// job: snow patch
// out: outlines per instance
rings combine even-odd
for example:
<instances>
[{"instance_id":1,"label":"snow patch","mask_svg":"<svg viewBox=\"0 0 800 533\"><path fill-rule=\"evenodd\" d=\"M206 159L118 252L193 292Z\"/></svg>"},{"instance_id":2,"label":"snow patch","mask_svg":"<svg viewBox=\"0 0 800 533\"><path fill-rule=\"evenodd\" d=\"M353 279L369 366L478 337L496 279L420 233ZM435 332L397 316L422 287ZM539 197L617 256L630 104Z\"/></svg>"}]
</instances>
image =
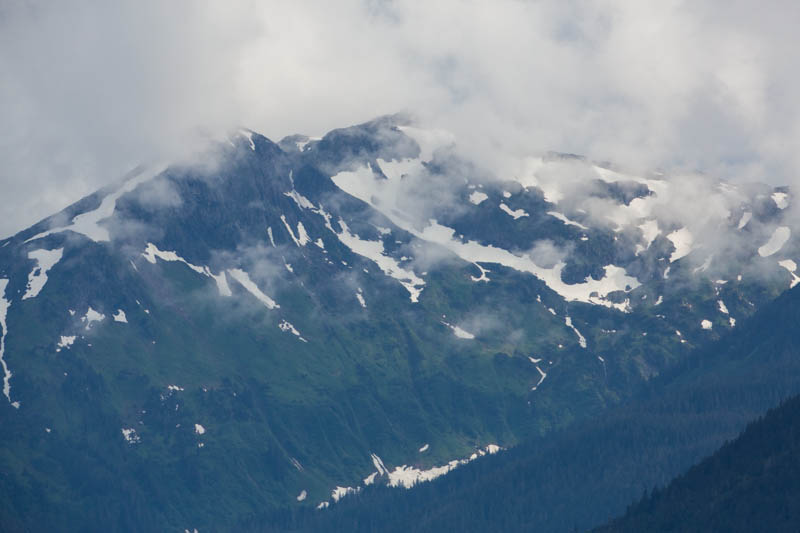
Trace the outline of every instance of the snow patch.
<instances>
[{"instance_id":1,"label":"snow patch","mask_svg":"<svg viewBox=\"0 0 800 533\"><path fill-rule=\"evenodd\" d=\"M486 275L490 270L483 267L477 262L473 263L475 267L479 269L480 273L480 277L470 276L470 279L474 282L485 281L483 282L488 282L491 280Z\"/></svg>"},{"instance_id":2,"label":"snow patch","mask_svg":"<svg viewBox=\"0 0 800 533\"><path fill-rule=\"evenodd\" d=\"M416 275L413 271L402 268L397 260L384 254L384 246L382 241L370 241L361 239L358 235L351 234L345 220L339 219L338 223L342 231L338 233L334 232L342 243L355 253L373 261L387 275L397 280L409 291L411 302L417 302L425 284L424 280Z\"/></svg>"},{"instance_id":3,"label":"snow patch","mask_svg":"<svg viewBox=\"0 0 800 533\"><path fill-rule=\"evenodd\" d=\"M298 241L301 246L305 246L311 240L302 223L303 222L298 222Z\"/></svg>"},{"instance_id":4,"label":"snow patch","mask_svg":"<svg viewBox=\"0 0 800 533\"><path fill-rule=\"evenodd\" d=\"M281 215L280 218L294 243L299 247L305 245L300 243L300 240L295 236L294 232L289 224L286 219L285 215Z\"/></svg>"},{"instance_id":5,"label":"snow patch","mask_svg":"<svg viewBox=\"0 0 800 533\"><path fill-rule=\"evenodd\" d=\"M430 481L448 473L459 466L466 464L482 456L496 453L502 449L497 444L489 444L483 449L479 450L468 458L457 460L453 460L444 465L436 466L426 470L422 470L408 465L397 466L393 471L388 473L388 485L391 487L401 487L409 489L419 483Z\"/></svg>"},{"instance_id":6,"label":"snow patch","mask_svg":"<svg viewBox=\"0 0 800 533\"><path fill-rule=\"evenodd\" d=\"M781 226L776 228L768 241L762 246L758 248L758 252L761 257L768 257L779 251L789 239L791 234L790 228L785 226Z\"/></svg>"},{"instance_id":7,"label":"snow patch","mask_svg":"<svg viewBox=\"0 0 800 533\"><path fill-rule=\"evenodd\" d=\"M297 229L297 237L287 221L285 215L281 215L280 218L294 243L299 247L303 247L311 240L308 235L302 223L303 222L298 222Z\"/></svg>"},{"instance_id":8,"label":"snow patch","mask_svg":"<svg viewBox=\"0 0 800 533\"><path fill-rule=\"evenodd\" d=\"M541 385L547 376L547 375L548 374L541 370L541 368L537 365L535 365L536 370L540 373L540 378L536 385L534 385L531 389L531 391L536 391L540 385ZM558 346L561 347L561 345Z\"/></svg>"},{"instance_id":9,"label":"snow patch","mask_svg":"<svg viewBox=\"0 0 800 533\"><path fill-rule=\"evenodd\" d=\"M56 352L60 352L62 348L67 348L74 344L75 340L76 340L76 336L60 336L60 340L57 344Z\"/></svg>"},{"instance_id":10,"label":"snow patch","mask_svg":"<svg viewBox=\"0 0 800 533\"><path fill-rule=\"evenodd\" d=\"M483 245L475 241L462 242L454 238L455 230L431 221L430 225L417 234L420 238L443 246L464 260L474 263L496 263L521 272L529 273L537 277L568 301L580 301L616 308L623 311L627 309L627 303L615 304L603 299L608 293L621 290L632 290L640 285L636 278L628 276L623 268L612 265L604 266L605 276L600 280L595 280L589 275L583 283L569 284L562 281L561 276L565 263L561 262L550 268L541 267L535 264L528 254L516 255L504 249L488 245ZM411 228L410 233L416 231Z\"/></svg>"},{"instance_id":11,"label":"snow patch","mask_svg":"<svg viewBox=\"0 0 800 533\"><path fill-rule=\"evenodd\" d=\"M587 346L587 342L585 338L572 323L571 317L567 316L565 318L565 324L574 331L578 338L579 344L584 350Z\"/></svg>"},{"instance_id":12,"label":"snow patch","mask_svg":"<svg viewBox=\"0 0 800 533\"><path fill-rule=\"evenodd\" d=\"M396 467L389 475L389 487L395 487L402 486L408 490L418 483L430 481L448 473L456 468L460 465L469 461L467 460L454 460L444 465L431 468L427 470L421 470L417 468L405 465Z\"/></svg>"},{"instance_id":13,"label":"snow patch","mask_svg":"<svg viewBox=\"0 0 800 533\"><path fill-rule=\"evenodd\" d=\"M556 218L561 221L566 225L572 225L584 230L588 230L590 229L586 226L570 219L563 214L555 211L548 211L547 214Z\"/></svg>"},{"instance_id":14,"label":"snow patch","mask_svg":"<svg viewBox=\"0 0 800 533\"><path fill-rule=\"evenodd\" d=\"M300 208L307 209L312 209L315 207L313 203L297 191L293 189L290 191L283 194L293 200Z\"/></svg>"},{"instance_id":15,"label":"snow patch","mask_svg":"<svg viewBox=\"0 0 800 533\"><path fill-rule=\"evenodd\" d=\"M375 454L371 452L370 456L375 467L379 475L383 475L388 474L388 470L385 466L381 458Z\"/></svg>"},{"instance_id":16,"label":"snow patch","mask_svg":"<svg viewBox=\"0 0 800 533\"><path fill-rule=\"evenodd\" d=\"M141 439L134 428L122 428L121 431L125 440L130 444L137 444L141 442Z\"/></svg>"},{"instance_id":17,"label":"snow patch","mask_svg":"<svg viewBox=\"0 0 800 533\"><path fill-rule=\"evenodd\" d=\"M752 212L744 212L738 224L737 230L742 230L749 222L752 218Z\"/></svg>"},{"instance_id":18,"label":"snow patch","mask_svg":"<svg viewBox=\"0 0 800 533\"><path fill-rule=\"evenodd\" d=\"M161 251L156 245L148 242L144 252L141 254L145 259L152 264L156 264L156 258L169 262L182 262L186 264L196 271L202 273L203 271L202 267L199 267L191 264L183 258L173 251Z\"/></svg>"},{"instance_id":19,"label":"snow patch","mask_svg":"<svg viewBox=\"0 0 800 533\"><path fill-rule=\"evenodd\" d=\"M282 320L278 325L279 329L283 332L290 332L304 342L307 342L301 335L299 331L290 323L286 320Z\"/></svg>"},{"instance_id":20,"label":"snow patch","mask_svg":"<svg viewBox=\"0 0 800 533\"><path fill-rule=\"evenodd\" d=\"M359 287L356 293L356 297L359 303L362 307L362 308L366 308L367 306L365 300L363 296L362 289Z\"/></svg>"},{"instance_id":21,"label":"snow patch","mask_svg":"<svg viewBox=\"0 0 800 533\"><path fill-rule=\"evenodd\" d=\"M523 217L528 217L529 215L525 210L521 209L512 210L505 203L500 203L499 206L500 209L516 220Z\"/></svg>"},{"instance_id":22,"label":"snow patch","mask_svg":"<svg viewBox=\"0 0 800 533\"><path fill-rule=\"evenodd\" d=\"M246 138L249 142L252 151L255 151L255 145L253 139L253 132L249 130L245 129L241 129L239 132L240 135Z\"/></svg>"},{"instance_id":23,"label":"snow patch","mask_svg":"<svg viewBox=\"0 0 800 533\"><path fill-rule=\"evenodd\" d=\"M479 205L488 198L487 194L479 191L475 191L470 194L469 199L470 202L475 205Z\"/></svg>"},{"instance_id":24,"label":"snow patch","mask_svg":"<svg viewBox=\"0 0 800 533\"><path fill-rule=\"evenodd\" d=\"M219 275L215 275L209 271L210 275L214 280L217 286L218 291L220 295L228 297L232 296L232 292L228 284L226 276L224 271L221 271Z\"/></svg>"},{"instance_id":25,"label":"snow patch","mask_svg":"<svg viewBox=\"0 0 800 533\"><path fill-rule=\"evenodd\" d=\"M41 291L48 279L47 273L55 264L59 262L63 255L63 248L51 250L40 249L32 251L27 254L28 258L36 260L37 265L29 274L26 292L22 298L24 300L30 298L36 297Z\"/></svg>"},{"instance_id":26,"label":"snow patch","mask_svg":"<svg viewBox=\"0 0 800 533\"><path fill-rule=\"evenodd\" d=\"M345 487L337 486L331 493L331 497L334 502L338 502L342 498L350 494L355 494L361 491L361 487Z\"/></svg>"},{"instance_id":27,"label":"snow patch","mask_svg":"<svg viewBox=\"0 0 800 533\"><path fill-rule=\"evenodd\" d=\"M255 283L250 278L248 273L240 269L230 269L228 272L234 280L235 280L252 295L261 302L269 309L275 309L280 307L275 301L261 291Z\"/></svg>"},{"instance_id":28,"label":"snow patch","mask_svg":"<svg viewBox=\"0 0 800 533\"><path fill-rule=\"evenodd\" d=\"M655 239L661 232L659 228L658 221L655 219L649 219L644 222L638 226L642 233L644 245L644 249L649 248L652 243Z\"/></svg>"},{"instance_id":29,"label":"snow patch","mask_svg":"<svg viewBox=\"0 0 800 533\"><path fill-rule=\"evenodd\" d=\"M791 273L792 279L790 283L790 288L792 288L800 282L800 277L796 275L797 265L794 261L790 259L782 260L777 263Z\"/></svg>"},{"instance_id":30,"label":"snow patch","mask_svg":"<svg viewBox=\"0 0 800 533\"><path fill-rule=\"evenodd\" d=\"M693 237L690 231L684 227L667 235L667 237L673 244L675 248L670 257L670 262L673 262L684 257L690 253L692 249Z\"/></svg>"},{"instance_id":31,"label":"snow patch","mask_svg":"<svg viewBox=\"0 0 800 533\"><path fill-rule=\"evenodd\" d=\"M475 338L475 335L455 325L442 321L441 323L446 326L450 328L455 336L462 339L466 339L470 340Z\"/></svg>"},{"instance_id":32,"label":"snow patch","mask_svg":"<svg viewBox=\"0 0 800 533\"><path fill-rule=\"evenodd\" d=\"M100 322L105 319L105 315L95 310L90 306L85 315L80 320L86 324L85 330L90 330L94 322Z\"/></svg>"},{"instance_id":33,"label":"snow patch","mask_svg":"<svg viewBox=\"0 0 800 533\"><path fill-rule=\"evenodd\" d=\"M7 320L7 314L12 302L6 298L6 291L9 281L8 279L0 279L0 327L2 327L2 335L0 335L0 362L3 372L3 393L12 405L18 402L12 402L10 394L10 380L13 374L8 367L4 358L5 342L8 333Z\"/></svg>"},{"instance_id":34,"label":"snow patch","mask_svg":"<svg viewBox=\"0 0 800 533\"><path fill-rule=\"evenodd\" d=\"M387 168L381 167L390 180L376 179L370 166L366 165L355 171L342 171L331 178L342 191L365 202L383 214L397 226L423 240L442 246L464 260L473 263L495 263L536 276L568 301L580 301L627 311L629 306L628 302L616 304L604 299L608 293L621 290L632 290L640 285L637 279L627 275L624 269L613 265L606 265L604 279L595 280L589 276L585 282L571 285L561 281L561 272L565 266L563 262L546 269L535 264L528 254L517 255L503 249L473 241L463 242L455 237L455 230L439 224L433 219L422 231L416 228L409 217L404 216L401 206L397 205L401 184ZM330 216L320 208L318 211L330 225Z\"/></svg>"},{"instance_id":35,"label":"snow patch","mask_svg":"<svg viewBox=\"0 0 800 533\"><path fill-rule=\"evenodd\" d=\"M788 198L788 194L783 192L775 192L770 196L775 203L778 208L782 210L788 207L789 203Z\"/></svg>"},{"instance_id":36,"label":"snow patch","mask_svg":"<svg viewBox=\"0 0 800 533\"><path fill-rule=\"evenodd\" d=\"M134 190L139 185L155 177L165 170L166 166L159 166L148 172L143 171L124 182L116 191L105 196L98 208L92 211L75 216L72 220L70 225L51 229L36 235L26 240L26 242L42 238L48 235L69 230L86 236L95 242L110 241L110 235L107 229L98 224L111 217L115 211L117 200L123 195Z\"/></svg>"},{"instance_id":37,"label":"snow patch","mask_svg":"<svg viewBox=\"0 0 800 533\"><path fill-rule=\"evenodd\" d=\"M157 246L152 243L147 243L146 250L141 254L149 263L156 264L157 258L167 262L180 262L186 265L191 269L200 274L213 279L216 283L219 294L223 296L232 296L224 271L217 275L213 274L208 266L198 266L190 263L179 255L174 251L161 251Z\"/></svg>"}]
</instances>

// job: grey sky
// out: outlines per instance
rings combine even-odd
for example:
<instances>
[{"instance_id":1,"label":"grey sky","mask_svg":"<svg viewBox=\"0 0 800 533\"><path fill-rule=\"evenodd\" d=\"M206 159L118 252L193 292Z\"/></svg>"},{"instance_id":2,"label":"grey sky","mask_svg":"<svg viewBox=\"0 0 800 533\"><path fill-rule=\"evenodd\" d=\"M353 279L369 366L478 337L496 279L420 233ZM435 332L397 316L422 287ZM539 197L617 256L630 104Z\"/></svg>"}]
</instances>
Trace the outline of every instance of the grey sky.
<instances>
[{"instance_id":1,"label":"grey sky","mask_svg":"<svg viewBox=\"0 0 800 533\"><path fill-rule=\"evenodd\" d=\"M765 6L743 1L470 1L440 0L436 2L360 0L288 2L88 1L62 2L6 2L0 6L0 236L12 234L127 172L141 162L187 157L203 132L218 136L241 124L275 139L294 132L315 134L404 109L416 113L425 123L450 130L484 165L500 167L504 155L555 149L647 168L689 168L733 178L792 184L800 168L797 94L800 88L795 36L800 3L780 0Z\"/></svg>"}]
</instances>

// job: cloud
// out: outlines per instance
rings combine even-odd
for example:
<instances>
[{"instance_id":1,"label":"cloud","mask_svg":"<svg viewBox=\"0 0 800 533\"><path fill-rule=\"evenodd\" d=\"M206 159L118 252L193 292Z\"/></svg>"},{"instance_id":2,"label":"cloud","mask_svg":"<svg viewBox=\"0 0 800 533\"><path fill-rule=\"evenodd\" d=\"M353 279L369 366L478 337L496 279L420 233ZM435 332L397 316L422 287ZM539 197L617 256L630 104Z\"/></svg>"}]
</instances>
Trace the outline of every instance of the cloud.
<instances>
[{"instance_id":1,"label":"cloud","mask_svg":"<svg viewBox=\"0 0 800 533\"><path fill-rule=\"evenodd\" d=\"M549 239L545 239L536 242L528 254L535 264L544 268L552 268L558 264L565 261L570 252L569 248L563 248L558 246Z\"/></svg>"},{"instance_id":2,"label":"cloud","mask_svg":"<svg viewBox=\"0 0 800 533\"><path fill-rule=\"evenodd\" d=\"M182 198L174 183L164 176L145 182L128 194L127 199L138 204L143 209L150 211L169 208L178 208L182 203Z\"/></svg>"},{"instance_id":3,"label":"cloud","mask_svg":"<svg viewBox=\"0 0 800 533\"><path fill-rule=\"evenodd\" d=\"M791 184L800 169L798 105L795 100L800 84L794 64L794 22L800 14L800 3L779 0L767 10L745 1L668 1L655 4L617 0L468 1L444 0L435 3L372 0L214 3L139 1L32 2L6 3L0 10L0 116L4 117L0 140L0 184L4 199L0 235L13 233L120 176L142 162L186 158L204 136L218 137L241 124L276 139L297 132L313 135L399 110L413 111L424 123L453 131L460 145L485 166L502 174L509 157L553 149L644 168L701 170L713 175Z\"/></svg>"}]
</instances>

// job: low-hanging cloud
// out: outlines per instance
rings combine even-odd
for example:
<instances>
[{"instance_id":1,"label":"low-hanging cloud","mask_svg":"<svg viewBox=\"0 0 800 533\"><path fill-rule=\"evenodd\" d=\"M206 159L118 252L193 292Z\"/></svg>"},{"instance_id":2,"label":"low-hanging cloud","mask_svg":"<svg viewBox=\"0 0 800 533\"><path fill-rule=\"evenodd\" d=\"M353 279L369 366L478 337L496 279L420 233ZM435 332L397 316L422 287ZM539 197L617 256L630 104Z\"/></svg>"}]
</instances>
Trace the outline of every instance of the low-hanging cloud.
<instances>
[{"instance_id":1,"label":"low-hanging cloud","mask_svg":"<svg viewBox=\"0 0 800 533\"><path fill-rule=\"evenodd\" d=\"M773 2L768 10L751 2L687 1L647 3L618 0L467 1L445 0L433 3L371 0L212 3L140 1L103 2L88 0L66 3L31 0L0 6L0 184L4 198L0 235L11 234L118 177L140 163L186 158L203 136L218 137L241 124L276 139L295 132L319 135L331 129L401 110L413 111L424 123L452 131L463 146L486 167L502 173L505 157L554 149L643 168L694 169L725 177L790 184L800 167L797 95L799 87L793 43L800 4L788 1Z\"/></svg>"}]
</instances>

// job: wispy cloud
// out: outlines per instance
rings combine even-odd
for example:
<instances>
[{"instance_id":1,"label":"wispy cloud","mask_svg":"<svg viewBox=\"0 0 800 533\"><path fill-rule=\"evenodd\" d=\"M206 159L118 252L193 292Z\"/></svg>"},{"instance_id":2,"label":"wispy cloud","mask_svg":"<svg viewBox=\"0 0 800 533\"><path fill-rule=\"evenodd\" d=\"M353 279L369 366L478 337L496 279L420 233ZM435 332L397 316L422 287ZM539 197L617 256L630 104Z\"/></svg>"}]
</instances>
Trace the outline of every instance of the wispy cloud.
<instances>
[{"instance_id":1,"label":"wispy cloud","mask_svg":"<svg viewBox=\"0 0 800 533\"><path fill-rule=\"evenodd\" d=\"M501 172L507 156L554 149L645 168L701 169L709 174L791 183L800 169L797 93L800 79L793 67L798 3L780 0L767 10L744 1L634 3L620 0L523 2L504 0L489 3L449 0L433 3L348 0L337 2L200 4L189 2L126 1L109 4L85 0L68 4L36 1L7 4L0 8L0 112L5 120L0 136L0 181L5 199L0 234L10 234L118 177L141 162L184 157L204 135L218 136L241 124L276 138L297 132L319 135L330 129L400 110L414 111L424 122L453 131L463 147L485 166Z\"/></svg>"}]
</instances>

